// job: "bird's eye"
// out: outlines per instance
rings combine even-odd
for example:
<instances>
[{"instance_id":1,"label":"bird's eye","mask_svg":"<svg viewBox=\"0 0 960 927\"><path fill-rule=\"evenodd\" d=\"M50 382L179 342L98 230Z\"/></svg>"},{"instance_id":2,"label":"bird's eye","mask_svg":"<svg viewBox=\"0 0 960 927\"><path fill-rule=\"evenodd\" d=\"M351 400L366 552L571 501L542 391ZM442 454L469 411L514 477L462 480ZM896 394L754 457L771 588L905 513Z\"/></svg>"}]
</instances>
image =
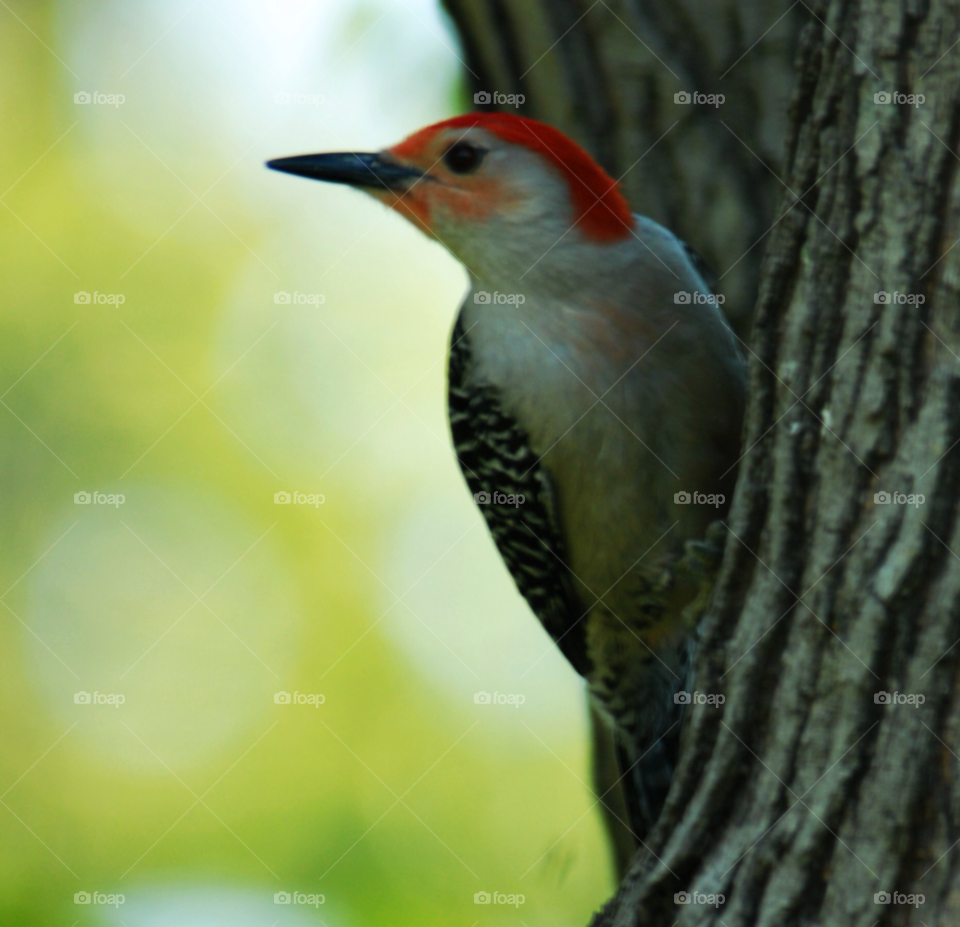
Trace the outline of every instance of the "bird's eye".
<instances>
[{"instance_id":1,"label":"bird's eye","mask_svg":"<svg viewBox=\"0 0 960 927\"><path fill-rule=\"evenodd\" d=\"M485 150L467 142L462 141L454 144L446 152L443 159L447 167L453 172L459 174L465 174L470 173L478 169L486 153Z\"/></svg>"}]
</instances>

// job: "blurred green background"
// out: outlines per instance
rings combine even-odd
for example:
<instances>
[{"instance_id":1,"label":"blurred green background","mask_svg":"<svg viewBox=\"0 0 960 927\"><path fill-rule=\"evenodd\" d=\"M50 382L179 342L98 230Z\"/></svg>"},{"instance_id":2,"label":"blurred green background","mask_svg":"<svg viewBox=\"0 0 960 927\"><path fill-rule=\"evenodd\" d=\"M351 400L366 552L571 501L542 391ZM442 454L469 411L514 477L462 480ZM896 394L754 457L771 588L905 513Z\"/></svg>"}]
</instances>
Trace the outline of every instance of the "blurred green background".
<instances>
[{"instance_id":1,"label":"blurred green background","mask_svg":"<svg viewBox=\"0 0 960 927\"><path fill-rule=\"evenodd\" d=\"M0 261L4 292L0 354L2 699L0 703L0 920L4 924L520 924L581 925L613 889L610 859L589 789L583 688L515 592L456 468L444 416L444 357L449 330L467 282L462 268L398 217L353 191L269 172L265 158L313 151L381 148L420 126L466 109L455 36L435 0L190 3L2 3L0 35L4 140L0 160ZM521 907L474 904L480 891L524 895ZM474 703L478 691L524 695L522 707ZM280 491L323 494L323 505L276 505ZM274 904L283 891L324 895L322 906ZM322 706L275 703L281 691L324 695ZM79 892L124 895L123 905L73 903ZM79 492L123 495L123 504L76 504ZM278 292L319 295L312 303L276 303ZM76 302L76 293L122 295L123 302ZM123 705L92 703L94 695L123 695Z\"/></svg>"}]
</instances>

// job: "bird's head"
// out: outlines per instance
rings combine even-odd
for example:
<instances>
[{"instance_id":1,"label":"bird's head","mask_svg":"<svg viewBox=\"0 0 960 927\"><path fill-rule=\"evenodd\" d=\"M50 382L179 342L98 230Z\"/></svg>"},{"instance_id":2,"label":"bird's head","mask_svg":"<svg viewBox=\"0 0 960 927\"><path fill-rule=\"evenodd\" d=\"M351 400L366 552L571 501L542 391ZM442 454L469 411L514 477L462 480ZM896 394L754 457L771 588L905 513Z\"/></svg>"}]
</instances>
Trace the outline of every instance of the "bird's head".
<instances>
[{"instance_id":1,"label":"bird's head","mask_svg":"<svg viewBox=\"0 0 960 927\"><path fill-rule=\"evenodd\" d=\"M607 244L630 238L635 221L615 181L579 146L561 132L545 124L514 115L495 113L474 113L449 119L419 130L395 146L376 153L324 153L276 159L267 163L272 168L305 177L356 186L402 214L429 236L436 239L478 275L509 258L509 264L536 260L560 241L575 244Z\"/></svg>"}]
</instances>

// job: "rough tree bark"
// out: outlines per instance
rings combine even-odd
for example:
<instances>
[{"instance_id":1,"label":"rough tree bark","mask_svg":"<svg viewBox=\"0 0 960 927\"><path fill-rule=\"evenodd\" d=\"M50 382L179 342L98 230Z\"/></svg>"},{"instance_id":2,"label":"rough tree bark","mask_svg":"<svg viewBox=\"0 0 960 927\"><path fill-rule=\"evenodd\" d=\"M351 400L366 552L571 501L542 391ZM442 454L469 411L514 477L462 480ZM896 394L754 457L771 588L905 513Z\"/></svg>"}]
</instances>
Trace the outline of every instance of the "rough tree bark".
<instances>
[{"instance_id":1,"label":"rough tree bark","mask_svg":"<svg viewBox=\"0 0 960 927\"><path fill-rule=\"evenodd\" d=\"M770 224L749 345L751 383L742 459L722 573L702 629L696 688L727 697L724 706L694 705L685 722L680 763L663 816L595 925L943 925L960 923L960 690L956 675L960 633L960 316L957 299L960 282L960 156L960 7L946 0L803 0L784 21L799 17L795 80L783 158L776 164L776 106L778 88L735 85L719 115L692 113L685 143L706 147L646 157L629 192L635 207L669 223L726 270L724 235L743 243ZM537 21L556 37L587 8L572 0L447 0L468 50L468 64L496 90L527 93L529 112L571 131L613 169L633 162L663 123L642 131L618 100L657 99L643 49L626 54L596 13L615 11L667 62L696 60L696 90L716 92L708 77L757 37L742 22L762 10L773 23L778 4L599 4L551 52L556 85L532 71L504 89L495 81L528 68L522 23ZM724 895L723 904L676 904L677 892ZM924 94L923 104L875 102L875 93ZM876 493L924 494L923 504L886 503ZM781 40L767 64L778 74L790 41ZM883 703L883 693L923 697L923 704ZM924 298L877 303L879 292ZM649 180L681 190L643 190ZM712 170L710 196L699 183ZM877 893L900 893L889 905ZM558 94L565 80L579 91Z\"/></svg>"}]
</instances>

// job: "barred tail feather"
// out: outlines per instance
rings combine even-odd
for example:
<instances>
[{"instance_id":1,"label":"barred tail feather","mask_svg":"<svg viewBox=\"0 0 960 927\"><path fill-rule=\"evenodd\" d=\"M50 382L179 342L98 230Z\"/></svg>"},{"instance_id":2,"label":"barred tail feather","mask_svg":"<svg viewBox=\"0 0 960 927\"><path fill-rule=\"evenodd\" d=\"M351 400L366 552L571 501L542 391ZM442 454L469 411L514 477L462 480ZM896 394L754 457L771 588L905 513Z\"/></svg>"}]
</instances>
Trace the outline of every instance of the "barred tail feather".
<instances>
[{"instance_id":1,"label":"barred tail feather","mask_svg":"<svg viewBox=\"0 0 960 927\"><path fill-rule=\"evenodd\" d=\"M658 819L665 803L676 765L679 746L679 724L644 751L623 743L618 744L617 753L630 826L638 845L642 845Z\"/></svg>"}]
</instances>

